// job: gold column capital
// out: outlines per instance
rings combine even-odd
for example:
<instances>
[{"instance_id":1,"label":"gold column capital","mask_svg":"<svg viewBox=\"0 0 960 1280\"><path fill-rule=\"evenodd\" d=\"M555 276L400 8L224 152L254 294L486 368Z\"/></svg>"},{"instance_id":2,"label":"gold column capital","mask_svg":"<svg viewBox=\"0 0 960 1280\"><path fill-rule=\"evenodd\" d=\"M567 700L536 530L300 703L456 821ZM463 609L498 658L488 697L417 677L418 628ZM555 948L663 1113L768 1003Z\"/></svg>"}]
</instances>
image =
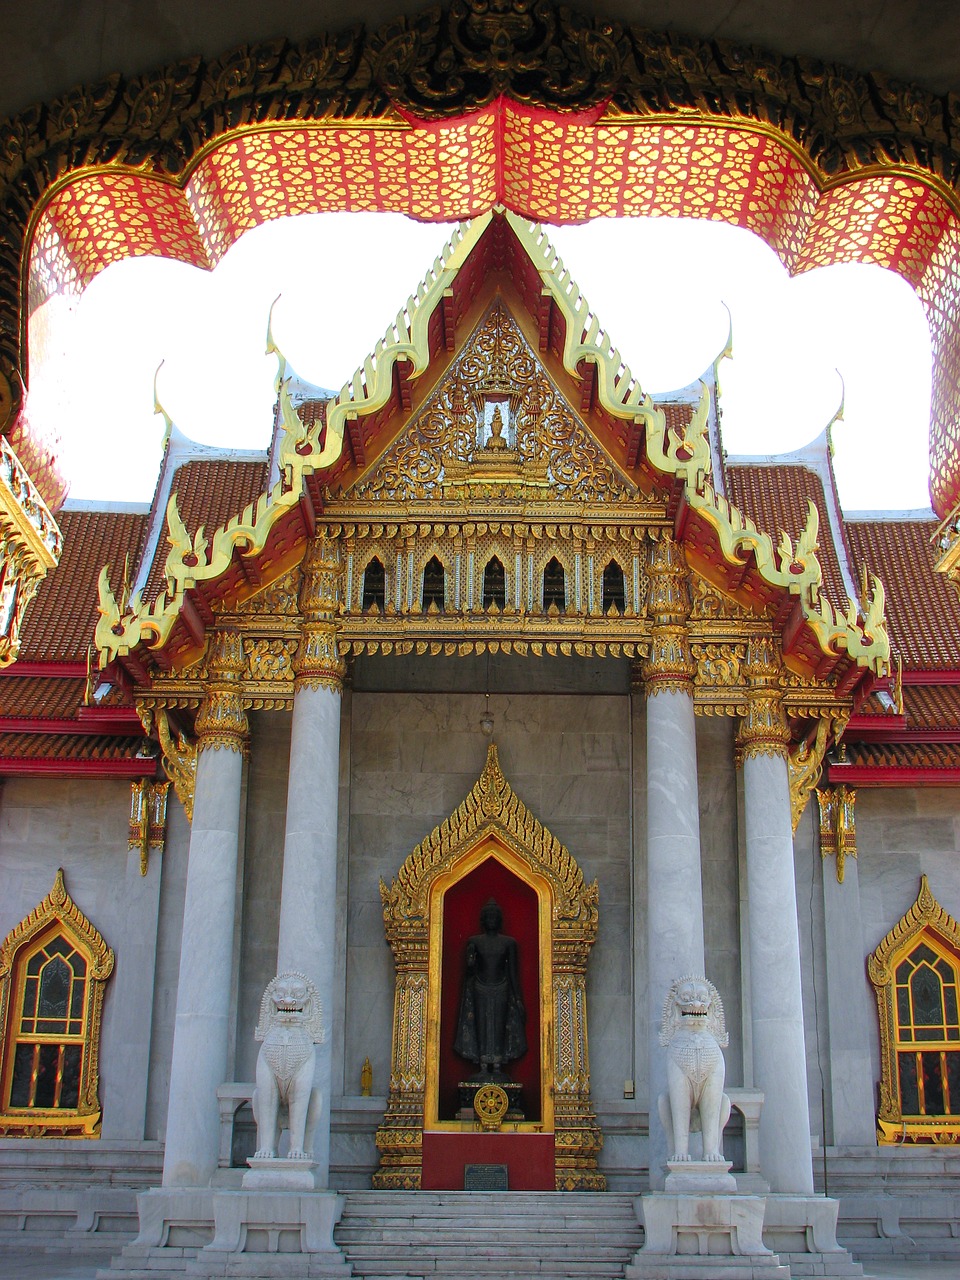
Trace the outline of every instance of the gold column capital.
<instances>
[{"instance_id":1,"label":"gold column capital","mask_svg":"<svg viewBox=\"0 0 960 1280\"><path fill-rule=\"evenodd\" d=\"M226 628L215 632L211 639L208 654L208 676L204 698L196 719L198 751L223 748L242 753L246 752L249 727L243 703L243 679L246 669L246 661L240 631Z\"/></svg>"},{"instance_id":2,"label":"gold column capital","mask_svg":"<svg viewBox=\"0 0 960 1280\"><path fill-rule=\"evenodd\" d=\"M343 571L337 543L319 536L309 544L302 563L303 576L299 596L299 603L303 620L298 650L293 662L296 690L303 688L327 688L336 693L341 693L347 666L339 652L337 615Z\"/></svg>"},{"instance_id":3,"label":"gold column capital","mask_svg":"<svg viewBox=\"0 0 960 1280\"><path fill-rule=\"evenodd\" d=\"M739 761L751 756L765 755L788 757L789 732L784 711L780 683L780 648L773 636L754 636L749 640L746 659L743 669L747 682L747 711L741 720L737 743Z\"/></svg>"},{"instance_id":4,"label":"gold column capital","mask_svg":"<svg viewBox=\"0 0 960 1280\"><path fill-rule=\"evenodd\" d=\"M665 532L652 545L648 561L647 613L651 624L650 656L642 664L642 673L648 698L662 692L673 691L693 695L693 679L696 667L691 657L687 627L691 606L688 569L683 546Z\"/></svg>"}]
</instances>

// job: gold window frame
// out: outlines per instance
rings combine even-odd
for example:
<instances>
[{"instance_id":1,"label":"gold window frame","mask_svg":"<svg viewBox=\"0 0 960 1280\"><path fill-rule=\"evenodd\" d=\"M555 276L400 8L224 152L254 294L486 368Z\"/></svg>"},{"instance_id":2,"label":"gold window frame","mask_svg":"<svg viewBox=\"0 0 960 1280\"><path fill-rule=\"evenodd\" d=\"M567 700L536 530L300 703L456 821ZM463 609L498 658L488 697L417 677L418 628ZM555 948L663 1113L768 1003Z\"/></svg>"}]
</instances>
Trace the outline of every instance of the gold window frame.
<instances>
[{"instance_id":1,"label":"gold window frame","mask_svg":"<svg viewBox=\"0 0 960 1280\"><path fill-rule=\"evenodd\" d=\"M882 940L867 962L868 975L877 996L881 1047L881 1074L877 1137L880 1144L925 1143L960 1144L960 1105L956 1114L927 1116L903 1114L898 1067L898 1053L907 1049L930 1052L951 1044L960 1055L960 1042L937 1041L921 1042L901 1038L896 999L896 970L923 940L940 957L952 964L960 983L960 927L936 900L924 874L916 901Z\"/></svg>"},{"instance_id":2,"label":"gold window frame","mask_svg":"<svg viewBox=\"0 0 960 1280\"><path fill-rule=\"evenodd\" d=\"M6 936L0 949L0 1137L25 1137L88 1138L99 1136L102 1114L98 1095L99 1075L99 1046L105 985L114 967L114 953L66 891L62 867L57 872L53 888L37 907ZM29 960L46 944L60 934L87 962L81 1028L78 1035L52 1034L45 1039L34 1031L28 1038L37 1042L82 1045L78 1100L76 1107L12 1107L10 1101L16 1047L26 1038L19 1031L24 1006L26 971Z\"/></svg>"}]
</instances>

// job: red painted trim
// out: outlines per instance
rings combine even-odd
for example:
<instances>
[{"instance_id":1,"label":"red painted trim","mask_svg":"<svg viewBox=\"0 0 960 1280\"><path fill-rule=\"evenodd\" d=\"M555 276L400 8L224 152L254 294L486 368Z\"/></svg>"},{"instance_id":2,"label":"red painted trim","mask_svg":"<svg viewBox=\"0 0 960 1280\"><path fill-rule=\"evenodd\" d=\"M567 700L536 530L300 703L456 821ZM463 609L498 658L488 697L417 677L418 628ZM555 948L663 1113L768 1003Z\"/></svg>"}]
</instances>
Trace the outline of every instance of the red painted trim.
<instances>
[{"instance_id":1,"label":"red painted trim","mask_svg":"<svg viewBox=\"0 0 960 1280\"><path fill-rule=\"evenodd\" d=\"M920 670L904 670L902 674L902 681L904 685L936 685L953 686L960 685L960 670L956 669L941 670L931 669L924 669Z\"/></svg>"},{"instance_id":2,"label":"red painted trim","mask_svg":"<svg viewBox=\"0 0 960 1280\"><path fill-rule=\"evenodd\" d=\"M28 760L0 757L0 777L30 777L34 776L57 777L115 778L128 779L157 777L157 761L134 758L110 761L82 760L35 759Z\"/></svg>"},{"instance_id":3,"label":"red painted trim","mask_svg":"<svg viewBox=\"0 0 960 1280\"><path fill-rule=\"evenodd\" d=\"M85 680L87 673L85 662L55 661L50 662L20 660L11 666L0 670L0 677L17 677L81 678Z\"/></svg>"},{"instance_id":4,"label":"red painted trim","mask_svg":"<svg viewBox=\"0 0 960 1280\"><path fill-rule=\"evenodd\" d=\"M960 786L960 768L938 769L901 766L884 766L840 765L829 765L827 781L855 787L923 787Z\"/></svg>"},{"instance_id":5,"label":"red painted trim","mask_svg":"<svg viewBox=\"0 0 960 1280\"><path fill-rule=\"evenodd\" d=\"M897 730L896 725L888 729L879 726L873 727L861 727L852 732L848 727L844 734L844 740L873 744L944 743L949 744L960 743L960 729L934 729L926 728Z\"/></svg>"}]
</instances>

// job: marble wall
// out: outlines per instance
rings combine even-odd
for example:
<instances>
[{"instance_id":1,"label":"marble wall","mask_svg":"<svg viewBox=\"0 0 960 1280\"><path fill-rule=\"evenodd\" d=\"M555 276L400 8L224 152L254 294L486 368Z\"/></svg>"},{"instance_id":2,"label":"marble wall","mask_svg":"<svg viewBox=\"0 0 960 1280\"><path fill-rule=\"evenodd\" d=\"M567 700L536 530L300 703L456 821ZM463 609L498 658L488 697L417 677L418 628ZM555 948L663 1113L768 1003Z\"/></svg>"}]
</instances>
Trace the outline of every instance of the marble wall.
<instances>
[{"instance_id":1,"label":"marble wall","mask_svg":"<svg viewBox=\"0 0 960 1280\"><path fill-rule=\"evenodd\" d=\"M475 783L484 765L487 741L478 727L486 703L482 693L353 693L350 813L350 869L346 1039L347 1093L366 1054L374 1067L375 1092L384 1091L389 1076L394 976L392 957L384 940L379 878L391 879L413 847L456 808ZM588 881L599 880L602 924L588 970L588 1016L591 1045L604 1047L592 1060L594 1097L622 1097L624 1079L633 1077L631 953L630 730L627 697L496 693L489 698L502 769L520 799L575 855Z\"/></svg>"}]
</instances>

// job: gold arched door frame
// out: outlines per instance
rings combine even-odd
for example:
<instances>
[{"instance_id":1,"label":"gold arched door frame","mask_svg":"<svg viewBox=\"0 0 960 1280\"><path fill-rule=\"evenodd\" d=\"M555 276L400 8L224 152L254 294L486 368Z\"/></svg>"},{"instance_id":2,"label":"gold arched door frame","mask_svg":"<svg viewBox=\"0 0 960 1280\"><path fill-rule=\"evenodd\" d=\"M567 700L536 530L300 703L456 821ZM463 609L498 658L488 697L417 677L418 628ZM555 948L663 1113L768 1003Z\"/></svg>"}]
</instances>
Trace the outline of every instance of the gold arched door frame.
<instances>
[{"instance_id":1,"label":"gold arched door frame","mask_svg":"<svg viewBox=\"0 0 960 1280\"><path fill-rule=\"evenodd\" d=\"M550 1036L542 1056L544 1093L551 1094L557 1190L603 1190L606 1182L596 1166L602 1139L591 1104L587 1030L586 963L599 926L597 882L587 885L573 855L526 809L501 772L496 745L490 745L481 777L458 809L409 855L389 888L381 881L386 936L397 962L390 1088L387 1110L376 1139L381 1161L373 1186L384 1189L418 1189L421 1184L423 1132L429 1115L437 1116L435 1091L428 1100L428 1079L432 1070L436 1090L435 1058L440 936L433 916L450 887L491 852L537 890L540 903L541 971L548 974L549 1013L541 1017L542 1033ZM544 921L542 906L549 895L549 929Z\"/></svg>"}]
</instances>

